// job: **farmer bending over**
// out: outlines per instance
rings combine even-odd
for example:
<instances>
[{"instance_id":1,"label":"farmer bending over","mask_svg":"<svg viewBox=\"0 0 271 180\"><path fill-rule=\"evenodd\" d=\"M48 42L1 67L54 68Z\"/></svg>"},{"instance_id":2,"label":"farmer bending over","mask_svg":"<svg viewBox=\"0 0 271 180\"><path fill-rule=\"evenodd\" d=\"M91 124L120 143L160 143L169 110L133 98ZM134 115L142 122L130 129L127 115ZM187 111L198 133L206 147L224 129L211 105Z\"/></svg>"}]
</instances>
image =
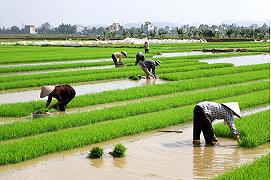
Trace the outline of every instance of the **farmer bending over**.
<instances>
[{"instance_id":1,"label":"farmer bending over","mask_svg":"<svg viewBox=\"0 0 271 180\"><path fill-rule=\"evenodd\" d=\"M41 89L40 97L43 98L47 96L48 96L48 99L45 107L49 109L54 108L59 111L65 111L67 104L75 97L76 93L74 89L69 85L61 85L57 86L43 86ZM50 105L52 98L55 98L59 101L55 104Z\"/></svg>"},{"instance_id":2,"label":"farmer bending over","mask_svg":"<svg viewBox=\"0 0 271 180\"><path fill-rule=\"evenodd\" d=\"M122 59L127 57L127 52L123 51L121 52L116 52L112 54L112 58L116 67L118 66L122 66L124 63L123 64Z\"/></svg>"},{"instance_id":3,"label":"farmer bending over","mask_svg":"<svg viewBox=\"0 0 271 180\"><path fill-rule=\"evenodd\" d=\"M193 144L200 144L200 135L202 130L205 140L206 144L214 145L214 143L218 142L214 134L212 126L212 122L216 119L224 119L224 124L228 125L234 137L238 142L239 140L239 132L235 127L233 120L233 115L237 116L237 117L241 118L239 106L238 102L226 103L224 103L220 104L220 103L204 101L205 102L201 102L195 106L194 110L193 129Z\"/></svg>"},{"instance_id":4,"label":"farmer bending over","mask_svg":"<svg viewBox=\"0 0 271 180\"><path fill-rule=\"evenodd\" d=\"M145 57L143 53L142 52L138 52L136 56L136 60L135 64L136 66L139 62L141 66L141 69L145 72L146 76L146 79L150 79L150 77L155 78L156 78L155 68L156 66L160 66L160 61L146 60L145 61Z\"/></svg>"}]
</instances>

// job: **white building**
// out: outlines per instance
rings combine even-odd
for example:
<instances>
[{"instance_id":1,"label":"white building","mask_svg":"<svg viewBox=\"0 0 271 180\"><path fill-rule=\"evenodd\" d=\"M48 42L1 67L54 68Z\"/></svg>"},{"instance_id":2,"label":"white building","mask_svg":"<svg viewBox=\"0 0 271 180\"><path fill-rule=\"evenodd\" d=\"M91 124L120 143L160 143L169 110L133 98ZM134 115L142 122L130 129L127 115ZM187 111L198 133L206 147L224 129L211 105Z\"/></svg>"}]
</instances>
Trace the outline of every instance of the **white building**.
<instances>
[{"instance_id":1,"label":"white building","mask_svg":"<svg viewBox=\"0 0 271 180\"><path fill-rule=\"evenodd\" d=\"M113 23L113 24L109 26L109 30L110 32L114 32L119 31L121 26L120 23Z\"/></svg>"},{"instance_id":2,"label":"white building","mask_svg":"<svg viewBox=\"0 0 271 180\"><path fill-rule=\"evenodd\" d=\"M144 30L147 32L154 31L155 29L154 25L150 24L152 23L148 21L146 21L144 25Z\"/></svg>"},{"instance_id":3,"label":"white building","mask_svg":"<svg viewBox=\"0 0 271 180\"><path fill-rule=\"evenodd\" d=\"M25 25L24 29L26 34L36 34L37 33L34 25Z\"/></svg>"},{"instance_id":4,"label":"white building","mask_svg":"<svg viewBox=\"0 0 271 180\"><path fill-rule=\"evenodd\" d=\"M76 32L79 33L84 32L82 31L86 28L84 26L80 25L76 25Z\"/></svg>"}]
</instances>

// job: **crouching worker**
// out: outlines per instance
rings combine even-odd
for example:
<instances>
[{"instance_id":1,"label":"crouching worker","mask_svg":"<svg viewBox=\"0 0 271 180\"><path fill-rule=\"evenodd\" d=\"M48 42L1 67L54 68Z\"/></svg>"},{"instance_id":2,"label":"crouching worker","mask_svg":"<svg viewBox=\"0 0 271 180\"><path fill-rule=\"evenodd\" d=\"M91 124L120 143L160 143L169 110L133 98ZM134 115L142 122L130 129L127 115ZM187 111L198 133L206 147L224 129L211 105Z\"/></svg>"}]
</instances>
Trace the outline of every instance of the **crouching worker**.
<instances>
[{"instance_id":1,"label":"crouching worker","mask_svg":"<svg viewBox=\"0 0 271 180\"><path fill-rule=\"evenodd\" d=\"M65 111L67 104L75 97L76 93L74 89L69 85L61 85L57 86L43 86L41 89L40 97L43 98L47 96L48 96L48 99L45 107L49 109L54 108L59 111ZM57 103L53 104L51 104L52 98L56 98L58 101Z\"/></svg>"},{"instance_id":2,"label":"crouching worker","mask_svg":"<svg viewBox=\"0 0 271 180\"><path fill-rule=\"evenodd\" d=\"M115 67L119 67L124 65L123 61L122 60L122 59L127 57L128 56L127 52L123 51L121 52L116 52L112 54L112 58L114 62L115 66Z\"/></svg>"},{"instance_id":3,"label":"crouching worker","mask_svg":"<svg viewBox=\"0 0 271 180\"><path fill-rule=\"evenodd\" d=\"M156 74L155 70L156 66L160 66L160 61L146 60L145 61L145 57L143 53L142 52L138 52L136 56L136 60L135 65L139 64L140 62L141 69L145 72L146 76L146 79L150 79L150 77L155 78L156 78Z\"/></svg>"},{"instance_id":4,"label":"crouching worker","mask_svg":"<svg viewBox=\"0 0 271 180\"><path fill-rule=\"evenodd\" d=\"M200 135L202 130L205 140L206 144L213 145L218 141L215 136L213 130L212 126L212 122L217 119L224 119L224 123L228 125L234 137L238 142L239 140L239 132L235 127L233 120L233 115L238 116L236 117L241 118L241 115L238 102L226 103L224 103L220 104L220 103L204 101L205 102L201 102L195 106L194 110L193 129L193 144L200 144Z\"/></svg>"}]
</instances>

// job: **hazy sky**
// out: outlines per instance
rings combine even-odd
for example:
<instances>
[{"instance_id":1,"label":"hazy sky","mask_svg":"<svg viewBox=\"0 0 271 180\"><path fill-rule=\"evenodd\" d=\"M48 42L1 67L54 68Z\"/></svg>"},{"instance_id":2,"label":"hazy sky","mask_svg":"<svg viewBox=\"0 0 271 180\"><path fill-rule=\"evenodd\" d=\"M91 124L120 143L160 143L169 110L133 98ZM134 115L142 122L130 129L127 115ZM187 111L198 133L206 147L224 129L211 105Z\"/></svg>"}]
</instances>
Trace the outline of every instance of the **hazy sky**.
<instances>
[{"instance_id":1,"label":"hazy sky","mask_svg":"<svg viewBox=\"0 0 271 180\"><path fill-rule=\"evenodd\" d=\"M73 0L1 0L0 9L0 26L7 26L16 25L21 27L22 24L33 24L37 26L47 21L53 25L58 25L63 22L64 23L89 25L96 24L110 24L113 22L119 22L123 24L132 23L141 23L147 20L155 22L170 22L183 24L202 23L220 23L227 20L239 21L240 20L251 20L262 21L270 18L270 0L130 0Z\"/></svg>"}]
</instances>

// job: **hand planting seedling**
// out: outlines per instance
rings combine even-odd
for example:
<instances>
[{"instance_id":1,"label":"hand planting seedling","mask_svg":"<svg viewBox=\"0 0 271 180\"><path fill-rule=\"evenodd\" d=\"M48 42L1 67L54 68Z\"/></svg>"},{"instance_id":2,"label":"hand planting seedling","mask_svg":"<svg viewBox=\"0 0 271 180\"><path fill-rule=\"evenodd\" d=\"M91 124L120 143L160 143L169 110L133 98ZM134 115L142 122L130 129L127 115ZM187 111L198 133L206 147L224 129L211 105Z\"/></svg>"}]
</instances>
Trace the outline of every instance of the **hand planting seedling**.
<instances>
[{"instance_id":1,"label":"hand planting seedling","mask_svg":"<svg viewBox=\"0 0 271 180\"><path fill-rule=\"evenodd\" d=\"M88 156L89 158L94 159L102 158L102 157L104 153L104 149L97 146L95 147L93 147L90 152Z\"/></svg>"},{"instance_id":2,"label":"hand planting seedling","mask_svg":"<svg viewBox=\"0 0 271 180\"><path fill-rule=\"evenodd\" d=\"M113 152L108 153L113 156L115 158L125 157L127 155L125 154L127 149L123 144L118 144L114 146L114 148Z\"/></svg>"}]
</instances>

